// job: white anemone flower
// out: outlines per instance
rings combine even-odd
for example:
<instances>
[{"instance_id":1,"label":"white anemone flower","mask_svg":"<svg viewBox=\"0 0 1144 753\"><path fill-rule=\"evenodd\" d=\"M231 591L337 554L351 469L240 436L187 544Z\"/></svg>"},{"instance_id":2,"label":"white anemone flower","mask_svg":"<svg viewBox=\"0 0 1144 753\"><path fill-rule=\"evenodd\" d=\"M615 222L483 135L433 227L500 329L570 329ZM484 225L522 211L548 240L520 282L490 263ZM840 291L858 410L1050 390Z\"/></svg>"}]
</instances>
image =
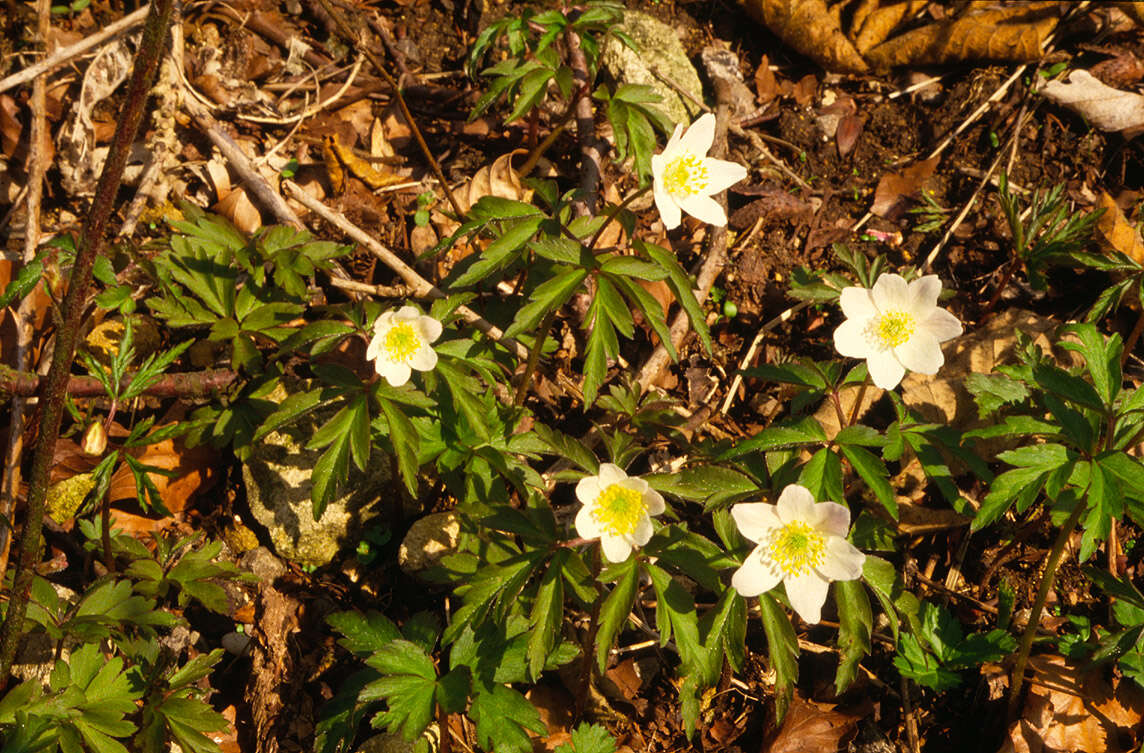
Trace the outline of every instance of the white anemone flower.
<instances>
[{"instance_id":1,"label":"white anemone flower","mask_svg":"<svg viewBox=\"0 0 1144 753\"><path fill-rule=\"evenodd\" d=\"M586 539L599 538L604 556L609 562L623 562L630 556L632 549L645 545L654 533L650 517L661 514L665 509L665 499L641 478L628 476L620 467L610 463L600 464L598 475L586 477L580 480L576 488L576 496L583 505L575 518L575 527L579 536Z\"/></svg>"},{"instance_id":2,"label":"white anemone flower","mask_svg":"<svg viewBox=\"0 0 1144 753\"><path fill-rule=\"evenodd\" d=\"M726 226L727 220L726 211L711 197L747 177L747 169L738 163L706 157L714 141L715 116L707 112L684 131L682 124L678 125L662 153L651 156L654 201L666 228L670 230L680 226L683 211L711 225Z\"/></svg>"},{"instance_id":3,"label":"white anemone flower","mask_svg":"<svg viewBox=\"0 0 1144 753\"><path fill-rule=\"evenodd\" d=\"M942 285L937 275L927 275L908 283L898 274L881 274L872 288L848 287L841 291L840 304L846 319L834 332L835 348L842 355L866 360L871 380L880 388L890 390L898 385L908 370L924 374L936 374L945 361L940 344L961 334L963 330L961 323L953 314L936 306Z\"/></svg>"},{"instance_id":4,"label":"white anemone flower","mask_svg":"<svg viewBox=\"0 0 1144 753\"><path fill-rule=\"evenodd\" d=\"M388 311L380 315L373 325L374 333L366 352L366 357L375 361L375 370L393 386L401 386L409 380L412 370L429 371L437 365L438 357L430 344L442 334L442 324L430 316L422 315L415 307L407 305L396 311Z\"/></svg>"},{"instance_id":5,"label":"white anemone flower","mask_svg":"<svg viewBox=\"0 0 1144 753\"><path fill-rule=\"evenodd\" d=\"M802 486L793 483L785 488L774 505L765 503L741 503L731 507L731 513L742 535L758 544L732 576L732 586L743 596L757 596L784 582L790 605L806 623L818 624L830 581L854 580L861 576L866 555L845 540L850 522L850 511L842 505L828 501L816 503L810 491Z\"/></svg>"}]
</instances>

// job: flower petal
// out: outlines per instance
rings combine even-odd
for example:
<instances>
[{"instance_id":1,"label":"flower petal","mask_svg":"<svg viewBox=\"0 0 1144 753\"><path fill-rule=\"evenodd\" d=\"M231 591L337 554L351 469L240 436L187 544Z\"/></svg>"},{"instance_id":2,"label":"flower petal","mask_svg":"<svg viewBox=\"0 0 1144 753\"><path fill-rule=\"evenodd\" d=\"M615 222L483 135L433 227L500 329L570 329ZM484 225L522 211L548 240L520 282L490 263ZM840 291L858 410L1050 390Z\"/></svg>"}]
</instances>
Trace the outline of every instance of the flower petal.
<instances>
[{"instance_id":1,"label":"flower petal","mask_svg":"<svg viewBox=\"0 0 1144 753\"><path fill-rule=\"evenodd\" d=\"M645 514L636 524L635 528L628 537L629 542L634 546L642 546L648 543L654 532L654 526L649 518Z\"/></svg>"},{"instance_id":2,"label":"flower petal","mask_svg":"<svg viewBox=\"0 0 1144 753\"><path fill-rule=\"evenodd\" d=\"M592 539L600 537L603 532L593 514L593 506L585 505L577 513L574 524L577 533L581 538Z\"/></svg>"},{"instance_id":3,"label":"flower petal","mask_svg":"<svg viewBox=\"0 0 1144 753\"><path fill-rule=\"evenodd\" d=\"M741 164L734 162L710 158L703 161L708 171L708 181L705 193L714 194L722 191L739 182L747 177L747 169Z\"/></svg>"},{"instance_id":4,"label":"flower petal","mask_svg":"<svg viewBox=\"0 0 1144 753\"><path fill-rule=\"evenodd\" d=\"M910 298L908 285L904 279L899 275L891 273L882 273L871 290L872 300L880 312L893 311L909 311Z\"/></svg>"},{"instance_id":5,"label":"flower petal","mask_svg":"<svg viewBox=\"0 0 1144 753\"><path fill-rule=\"evenodd\" d=\"M680 208L673 198L662 186L661 182L657 180L653 188L653 194L656 207L667 230L672 230L678 227L682 221L682 213Z\"/></svg>"},{"instance_id":6,"label":"flower petal","mask_svg":"<svg viewBox=\"0 0 1144 753\"><path fill-rule=\"evenodd\" d=\"M799 521L808 523L815 520L815 501L811 492L806 488L797 484L790 484L783 489L776 503L778 517L785 526L793 522Z\"/></svg>"},{"instance_id":7,"label":"flower petal","mask_svg":"<svg viewBox=\"0 0 1144 753\"><path fill-rule=\"evenodd\" d=\"M905 368L894 355L892 351L871 352L866 358L869 374L875 385L884 390L892 390L900 383L905 374Z\"/></svg>"},{"instance_id":8,"label":"flower petal","mask_svg":"<svg viewBox=\"0 0 1144 753\"><path fill-rule=\"evenodd\" d=\"M852 545L843 538L833 536L828 538L824 560L816 569L824 577L833 581L841 581L854 580L861 577L866 555Z\"/></svg>"},{"instance_id":9,"label":"flower petal","mask_svg":"<svg viewBox=\"0 0 1144 753\"><path fill-rule=\"evenodd\" d=\"M605 489L609 486L625 480L629 478L623 469L616 465L611 463L602 463L599 467L598 476L601 490Z\"/></svg>"},{"instance_id":10,"label":"flower petal","mask_svg":"<svg viewBox=\"0 0 1144 753\"><path fill-rule=\"evenodd\" d=\"M590 506L594 506L603 489L599 476L588 476L581 479L578 483L575 492L577 498L583 505Z\"/></svg>"},{"instance_id":11,"label":"flower petal","mask_svg":"<svg viewBox=\"0 0 1144 753\"><path fill-rule=\"evenodd\" d=\"M379 374L386 379L389 384L394 387L398 387L403 385L410 380L411 370L407 364L379 358L376 362L376 369Z\"/></svg>"},{"instance_id":12,"label":"flower petal","mask_svg":"<svg viewBox=\"0 0 1144 753\"><path fill-rule=\"evenodd\" d=\"M616 563L625 561L630 556L632 549L632 545L622 537L607 535L603 535L600 539L602 550L605 557L608 561Z\"/></svg>"},{"instance_id":13,"label":"flower petal","mask_svg":"<svg viewBox=\"0 0 1144 753\"><path fill-rule=\"evenodd\" d=\"M760 547L752 551L742 566L736 570L732 576L731 584L739 594L745 597L757 596L774 588L782 580L778 569L760 559Z\"/></svg>"},{"instance_id":14,"label":"flower petal","mask_svg":"<svg viewBox=\"0 0 1144 753\"><path fill-rule=\"evenodd\" d=\"M423 336L427 342L433 342L439 338L443 330L443 326L441 322L429 316L420 316L421 331Z\"/></svg>"},{"instance_id":15,"label":"flower petal","mask_svg":"<svg viewBox=\"0 0 1144 753\"><path fill-rule=\"evenodd\" d=\"M929 313L927 318L919 324L918 331L926 332L933 336L938 342L943 342L962 335L963 326L956 316L946 310L938 308Z\"/></svg>"},{"instance_id":16,"label":"flower petal","mask_svg":"<svg viewBox=\"0 0 1144 753\"><path fill-rule=\"evenodd\" d=\"M821 610L828 592L829 582L813 571L805 575L785 578L784 582L789 602L796 613L808 624L817 624L821 619Z\"/></svg>"},{"instance_id":17,"label":"flower petal","mask_svg":"<svg viewBox=\"0 0 1144 753\"><path fill-rule=\"evenodd\" d=\"M643 501L647 509L647 513L650 517L662 514L666 508L664 497L659 492L649 488L643 494Z\"/></svg>"},{"instance_id":18,"label":"flower petal","mask_svg":"<svg viewBox=\"0 0 1144 753\"><path fill-rule=\"evenodd\" d=\"M923 317L936 307L942 287L939 277L935 275L926 275L909 283L908 287L910 300L909 310L916 316Z\"/></svg>"},{"instance_id":19,"label":"flower petal","mask_svg":"<svg viewBox=\"0 0 1144 753\"><path fill-rule=\"evenodd\" d=\"M713 143L715 133L716 119L713 113L705 113L690 125L683 134L679 142L681 149L700 157L706 156Z\"/></svg>"},{"instance_id":20,"label":"flower petal","mask_svg":"<svg viewBox=\"0 0 1144 753\"><path fill-rule=\"evenodd\" d=\"M722 206L708 195L694 194L678 200L679 208L694 217L708 224L721 227L727 225L727 216Z\"/></svg>"},{"instance_id":21,"label":"flower petal","mask_svg":"<svg viewBox=\"0 0 1144 753\"><path fill-rule=\"evenodd\" d=\"M924 374L936 374L945 361L939 342L927 333L921 332L915 332L905 343L893 348L893 352L902 366L912 371Z\"/></svg>"},{"instance_id":22,"label":"flower petal","mask_svg":"<svg viewBox=\"0 0 1144 753\"><path fill-rule=\"evenodd\" d=\"M840 294L839 302L844 315L849 319L866 319L878 315L878 310L874 303L871 291L864 287L852 286L843 289Z\"/></svg>"},{"instance_id":23,"label":"flower petal","mask_svg":"<svg viewBox=\"0 0 1144 753\"><path fill-rule=\"evenodd\" d=\"M405 305L396 312L395 318L407 321L421 318L420 310L411 305Z\"/></svg>"},{"instance_id":24,"label":"flower petal","mask_svg":"<svg viewBox=\"0 0 1144 753\"><path fill-rule=\"evenodd\" d=\"M684 130L684 125L681 123L677 123L672 135L669 139L664 149L660 156L664 163L677 152L680 151L680 145ZM656 158L653 155L653 160Z\"/></svg>"},{"instance_id":25,"label":"flower petal","mask_svg":"<svg viewBox=\"0 0 1144 753\"><path fill-rule=\"evenodd\" d=\"M741 534L748 539L757 543L763 540L774 529L782 526L782 522L778 517L775 504L760 503L741 503L733 505L731 509L731 514Z\"/></svg>"},{"instance_id":26,"label":"flower petal","mask_svg":"<svg viewBox=\"0 0 1144 753\"><path fill-rule=\"evenodd\" d=\"M868 319L860 318L852 318L844 321L835 331L833 336L835 347L839 354L846 357L864 359L874 352L865 333L868 325Z\"/></svg>"},{"instance_id":27,"label":"flower petal","mask_svg":"<svg viewBox=\"0 0 1144 753\"><path fill-rule=\"evenodd\" d=\"M392 326L393 322L392 322L395 312L391 311L387 311L378 316L374 323L373 327L375 334L381 334Z\"/></svg>"},{"instance_id":28,"label":"flower petal","mask_svg":"<svg viewBox=\"0 0 1144 753\"><path fill-rule=\"evenodd\" d=\"M845 537L849 531L850 521L850 512L848 508L840 504L830 501L825 501L815 505L813 512L815 516L813 527L820 532L834 536Z\"/></svg>"},{"instance_id":29,"label":"flower petal","mask_svg":"<svg viewBox=\"0 0 1144 753\"><path fill-rule=\"evenodd\" d=\"M411 356L408 362L411 368L420 371L429 371L436 367L438 361L438 357L435 351L427 344L423 343L419 349Z\"/></svg>"},{"instance_id":30,"label":"flower petal","mask_svg":"<svg viewBox=\"0 0 1144 753\"><path fill-rule=\"evenodd\" d=\"M371 338L367 347L366 356L366 360L374 360L378 358L381 352L383 337L380 335L376 335Z\"/></svg>"}]
</instances>

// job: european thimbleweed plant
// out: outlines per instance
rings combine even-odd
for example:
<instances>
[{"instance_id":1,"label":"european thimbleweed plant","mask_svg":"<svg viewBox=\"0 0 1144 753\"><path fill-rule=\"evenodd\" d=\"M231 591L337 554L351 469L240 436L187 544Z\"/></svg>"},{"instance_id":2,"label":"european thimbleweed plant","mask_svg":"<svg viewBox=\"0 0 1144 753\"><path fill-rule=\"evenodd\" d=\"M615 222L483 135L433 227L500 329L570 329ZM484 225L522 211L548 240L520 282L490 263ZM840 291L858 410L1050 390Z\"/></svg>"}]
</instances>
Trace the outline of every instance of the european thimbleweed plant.
<instances>
[{"instance_id":1,"label":"european thimbleweed plant","mask_svg":"<svg viewBox=\"0 0 1144 753\"><path fill-rule=\"evenodd\" d=\"M377 318L373 326L373 335L367 348L366 357L373 360L377 373L385 378L391 386L401 386L410 380L412 370L430 371L437 365L438 357L431 345L442 333L442 324L432 317L423 315L414 307L406 305L397 311L386 311Z\"/></svg>"},{"instance_id":2,"label":"european thimbleweed plant","mask_svg":"<svg viewBox=\"0 0 1144 753\"><path fill-rule=\"evenodd\" d=\"M665 501L661 494L651 489L645 479L629 477L622 469L610 463L603 463L597 475L583 478L577 484L576 495L582 504L574 522L577 534L586 539L599 539L604 556L609 562L622 562L629 557L633 549L644 546L650 540L654 530L651 518L665 512Z\"/></svg>"},{"instance_id":3,"label":"european thimbleweed plant","mask_svg":"<svg viewBox=\"0 0 1144 753\"><path fill-rule=\"evenodd\" d=\"M713 143L716 123L714 114L708 113L700 117L688 128L678 125L662 153L655 155L651 159L654 201L666 228L670 230L680 226L683 211L711 225L723 226L727 224L726 211L711 197L747 177L747 170L738 163L707 157Z\"/></svg>"}]
</instances>

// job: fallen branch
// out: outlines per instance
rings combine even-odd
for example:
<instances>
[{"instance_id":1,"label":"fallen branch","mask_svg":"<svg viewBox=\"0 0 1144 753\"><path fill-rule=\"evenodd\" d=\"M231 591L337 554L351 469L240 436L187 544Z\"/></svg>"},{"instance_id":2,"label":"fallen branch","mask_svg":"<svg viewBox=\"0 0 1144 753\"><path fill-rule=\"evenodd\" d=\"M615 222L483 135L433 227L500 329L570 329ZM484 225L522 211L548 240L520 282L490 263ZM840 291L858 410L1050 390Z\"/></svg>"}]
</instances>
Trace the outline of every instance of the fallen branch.
<instances>
[{"instance_id":1,"label":"fallen branch","mask_svg":"<svg viewBox=\"0 0 1144 753\"><path fill-rule=\"evenodd\" d=\"M164 374L144 391L144 395L161 398L179 397L198 398L210 397L233 384L238 378L237 372L227 369L213 369L197 372ZM5 366L0 366L0 395L26 397L38 395L45 378L35 373L15 370ZM106 389L96 377L71 376L64 387L68 396L75 398L98 397L106 394ZM134 380L130 374L123 378L122 386L126 387Z\"/></svg>"}]
</instances>

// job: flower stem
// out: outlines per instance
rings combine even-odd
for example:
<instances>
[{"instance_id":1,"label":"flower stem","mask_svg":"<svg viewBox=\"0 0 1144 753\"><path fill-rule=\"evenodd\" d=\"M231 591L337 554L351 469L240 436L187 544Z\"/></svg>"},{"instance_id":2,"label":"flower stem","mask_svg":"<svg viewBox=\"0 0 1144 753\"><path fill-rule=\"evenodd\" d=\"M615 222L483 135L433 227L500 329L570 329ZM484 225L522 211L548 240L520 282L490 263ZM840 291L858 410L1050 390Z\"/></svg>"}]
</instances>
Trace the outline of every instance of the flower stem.
<instances>
[{"instance_id":1,"label":"flower stem","mask_svg":"<svg viewBox=\"0 0 1144 753\"><path fill-rule=\"evenodd\" d=\"M557 309L552 309L545 316L538 329L535 343L529 353L526 368L514 398L514 405L521 406L526 398L533 375L537 367L544 344L548 337L548 333L554 322L557 313Z\"/></svg>"},{"instance_id":2,"label":"flower stem","mask_svg":"<svg viewBox=\"0 0 1144 753\"><path fill-rule=\"evenodd\" d=\"M1126 363L1142 333L1144 333L1144 309L1143 307L1141 313L1136 323L1125 341L1121 358L1121 366L1123 367Z\"/></svg>"},{"instance_id":3,"label":"flower stem","mask_svg":"<svg viewBox=\"0 0 1144 753\"><path fill-rule=\"evenodd\" d=\"M1012 675L1010 693L1008 701L1007 718L1010 722L1016 719L1026 666L1039 623L1041 614L1049 592L1052 588L1064 549L1072 532L1086 508L1085 495L1081 494L1075 507L1065 524L1061 528L1052 548L1031 609L1029 619L1022 636Z\"/></svg>"},{"instance_id":4,"label":"flower stem","mask_svg":"<svg viewBox=\"0 0 1144 753\"><path fill-rule=\"evenodd\" d=\"M592 237L587 247L589 251L593 251L603 232L611 222L613 222L620 212L629 205L636 199L645 194L650 190L650 185L639 189L625 197L619 205L615 206L607 216L603 224L600 226Z\"/></svg>"},{"instance_id":5,"label":"flower stem","mask_svg":"<svg viewBox=\"0 0 1144 753\"><path fill-rule=\"evenodd\" d=\"M859 415L867 387L872 383L869 374L861 385L857 394L855 402L852 407L849 419L845 426L850 426L854 425Z\"/></svg>"}]
</instances>

